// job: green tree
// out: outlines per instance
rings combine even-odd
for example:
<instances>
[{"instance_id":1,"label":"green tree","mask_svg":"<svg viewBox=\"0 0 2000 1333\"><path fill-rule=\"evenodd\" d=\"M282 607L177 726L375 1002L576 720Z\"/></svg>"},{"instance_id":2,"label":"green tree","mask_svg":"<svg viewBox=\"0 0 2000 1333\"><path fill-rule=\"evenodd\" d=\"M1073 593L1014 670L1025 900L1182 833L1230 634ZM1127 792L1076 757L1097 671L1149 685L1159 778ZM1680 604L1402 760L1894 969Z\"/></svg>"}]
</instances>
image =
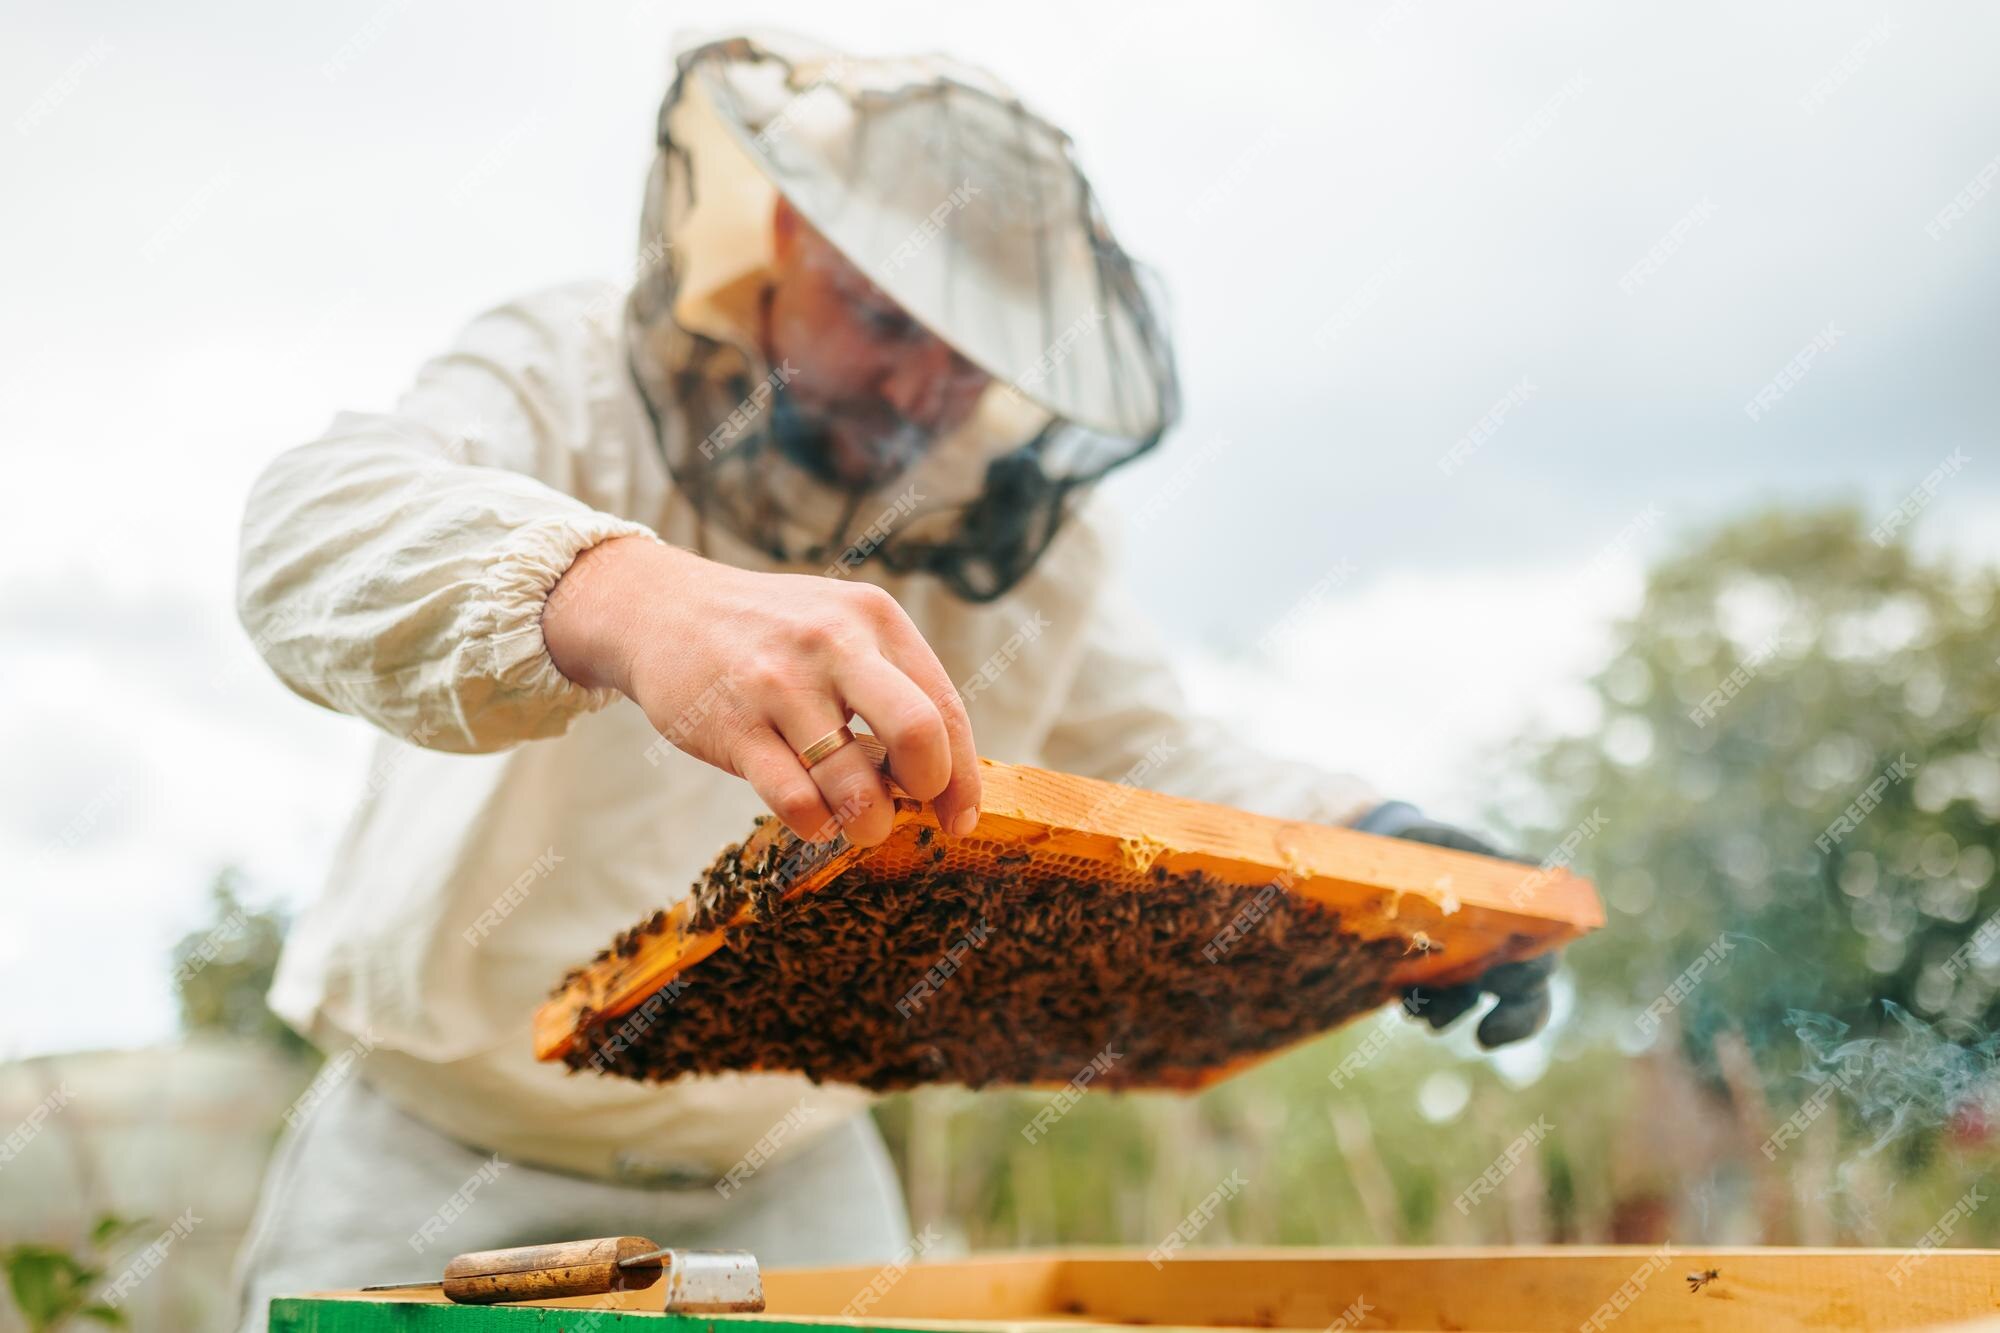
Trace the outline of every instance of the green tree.
<instances>
[{"instance_id":1,"label":"green tree","mask_svg":"<svg viewBox=\"0 0 2000 1333\"><path fill-rule=\"evenodd\" d=\"M211 915L206 925L183 936L172 950L173 974L184 1032L220 1032L269 1042L285 1052L305 1055L311 1046L271 1011L265 999L273 979L288 922L276 909L249 906L239 889L239 874L231 867L218 872L211 887Z\"/></svg>"},{"instance_id":2,"label":"green tree","mask_svg":"<svg viewBox=\"0 0 2000 1333\"><path fill-rule=\"evenodd\" d=\"M1954 1038L1981 1035L1994 1024L2000 949L1977 945L1952 959L2000 904L1993 849L2000 812L2000 701L1993 573L1922 558L1903 540L1877 542L1854 509L1765 514L1732 523L1652 571L1639 612L1621 627L1613 659L1591 682L1602 720L1590 734L1548 743L1526 764L1558 811L1547 836L1601 824L1577 858L1606 896L1610 927L1570 952L1583 991L1623 1023L1662 996L1698 1064L1720 1030L1735 1029L1774 1059L1802 1054L1800 1029L1881 1031L1892 1001ZM1669 987L1721 940L1694 986ZM1809 1024L1792 1010L1828 1016Z\"/></svg>"}]
</instances>

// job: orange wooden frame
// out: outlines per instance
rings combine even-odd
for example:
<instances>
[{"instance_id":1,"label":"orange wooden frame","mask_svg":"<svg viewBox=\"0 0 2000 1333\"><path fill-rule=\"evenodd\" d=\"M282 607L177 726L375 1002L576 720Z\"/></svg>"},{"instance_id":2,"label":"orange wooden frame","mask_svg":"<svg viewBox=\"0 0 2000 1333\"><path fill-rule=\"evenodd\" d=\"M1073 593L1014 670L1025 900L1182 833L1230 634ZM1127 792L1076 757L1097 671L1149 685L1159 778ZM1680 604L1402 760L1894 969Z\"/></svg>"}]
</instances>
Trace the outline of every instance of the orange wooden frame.
<instances>
[{"instance_id":1,"label":"orange wooden frame","mask_svg":"<svg viewBox=\"0 0 2000 1333\"><path fill-rule=\"evenodd\" d=\"M1603 910L1590 883L1561 868L1543 868L1335 827L1280 819L1067 774L982 760L981 816L970 843L1082 860L1123 876L1161 866L1176 876L1196 872L1233 885L1275 884L1339 911L1344 930L1370 939L1393 935L1413 943L1392 983L1446 985L1471 978L1497 962L1543 953L1603 924ZM691 932L685 902L670 911L664 931L642 937L633 955L593 961L538 1010L533 1023L534 1054L541 1060L559 1060L574 1047L584 1023L627 1014L676 976L721 948L728 928ZM797 875L784 895L789 898L818 889L879 852L842 846ZM746 844L746 864L774 845L781 856L799 858L803 845L774 819L760 825ZM891 843L938 826L930 808L899 793ZM1235 1072L1239 1065L1202 1074L1198 1084ZM880 743L859 737L880 759Z\"/></svg>"}]
</instances>

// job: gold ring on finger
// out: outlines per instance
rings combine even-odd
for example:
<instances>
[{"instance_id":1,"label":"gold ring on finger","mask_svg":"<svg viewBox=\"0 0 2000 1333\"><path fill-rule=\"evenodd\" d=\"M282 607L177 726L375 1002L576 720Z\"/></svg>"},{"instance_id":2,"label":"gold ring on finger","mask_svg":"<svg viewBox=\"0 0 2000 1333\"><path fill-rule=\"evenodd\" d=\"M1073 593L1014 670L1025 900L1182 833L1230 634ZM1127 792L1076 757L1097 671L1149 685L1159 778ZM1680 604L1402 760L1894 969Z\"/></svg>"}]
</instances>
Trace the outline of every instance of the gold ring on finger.
<instances>
[{"instance_id":1,"label":"gold ring on finger","mask_svg":"<svg viewBox=\"0 0 2000 1333\"><path fill-rule=\"evenodd\" d=\"M808 771L838 750L856 739L849 726L843 725L812 743L797 755L804 768Z\"/></svg>"}]
</instances>

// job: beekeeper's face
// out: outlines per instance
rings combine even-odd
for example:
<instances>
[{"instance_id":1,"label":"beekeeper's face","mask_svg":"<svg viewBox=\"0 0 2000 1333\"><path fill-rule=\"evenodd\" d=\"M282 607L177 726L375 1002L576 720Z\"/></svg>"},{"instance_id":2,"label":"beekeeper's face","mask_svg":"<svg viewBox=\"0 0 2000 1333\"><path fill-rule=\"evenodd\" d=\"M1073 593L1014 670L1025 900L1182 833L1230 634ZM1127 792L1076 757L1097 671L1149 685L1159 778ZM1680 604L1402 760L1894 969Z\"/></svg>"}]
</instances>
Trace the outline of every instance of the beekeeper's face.
<instances>
[{"instance_id":1,"label":"beekeeper's face","mask_svg":"<svg viewBox=\"0 0 2000 1333\"><path fill-rule=\"evenodd\" d=\"M764 350L773 366L789 366L793 375L773 410L773 428L780 446L797 462L847 489L865 489L891 479L934 441L968 419L989 377L911 318L815 230L781 197L775 210L775 280L766 314Z\"/></svg>"}]
</instances>

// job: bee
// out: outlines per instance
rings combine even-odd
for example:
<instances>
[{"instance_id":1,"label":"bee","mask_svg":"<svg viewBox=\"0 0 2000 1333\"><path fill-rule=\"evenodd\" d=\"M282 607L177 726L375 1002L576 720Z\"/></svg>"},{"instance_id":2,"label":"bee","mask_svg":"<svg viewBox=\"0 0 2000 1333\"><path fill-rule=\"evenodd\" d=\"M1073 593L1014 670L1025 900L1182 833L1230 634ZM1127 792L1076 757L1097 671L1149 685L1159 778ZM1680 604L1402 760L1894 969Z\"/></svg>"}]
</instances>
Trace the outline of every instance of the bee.
<instances>
[{"instance_id":1,"label":"bee","mask_svg":"<svg viewBox=\"0 0 2000 1333\"><path fill-rule=\"evenodd\" d=\"M1404 950L1405 955L1413 953L1425 954L1442 948L1442 946L1430 938L1425 931L1417 930L1411 934Z\"/></svg>"},{"instance_id":2,"label":"bee","mask_svg":"<svg viewBox=\"0 0 2000 1333\"><path fill-rule=\"evenodd\" d=\"M926 825L920 827L916 835L916 846L921 847L928 847L936 837L937 830L930 826Z\"/></svg>"},{"instance_id":3,"label":"bee","mask_svg":"<svg viewBox=\"0 0 2000 1333\"><path fill-rule=\"evenodd\" d=\"M1026 865L1033 859L1032 854L1025 850L1010 850L1001 853L994 858L995 866L1010 867Z\"/></svg>"},{"instance_id":4,"label":"bee","mask_svg":"<svg viewBox=\"0 0 2000 1333\"><path fill-rule=\"evenodd\" d=\"M1708 1283L1720 1277L1719 1270L1714 1268L1709 1268L1704 1270L1686 1275L1686 1279L1690 1293L1697 1292Z\"/></svg>"}]
</instances>

